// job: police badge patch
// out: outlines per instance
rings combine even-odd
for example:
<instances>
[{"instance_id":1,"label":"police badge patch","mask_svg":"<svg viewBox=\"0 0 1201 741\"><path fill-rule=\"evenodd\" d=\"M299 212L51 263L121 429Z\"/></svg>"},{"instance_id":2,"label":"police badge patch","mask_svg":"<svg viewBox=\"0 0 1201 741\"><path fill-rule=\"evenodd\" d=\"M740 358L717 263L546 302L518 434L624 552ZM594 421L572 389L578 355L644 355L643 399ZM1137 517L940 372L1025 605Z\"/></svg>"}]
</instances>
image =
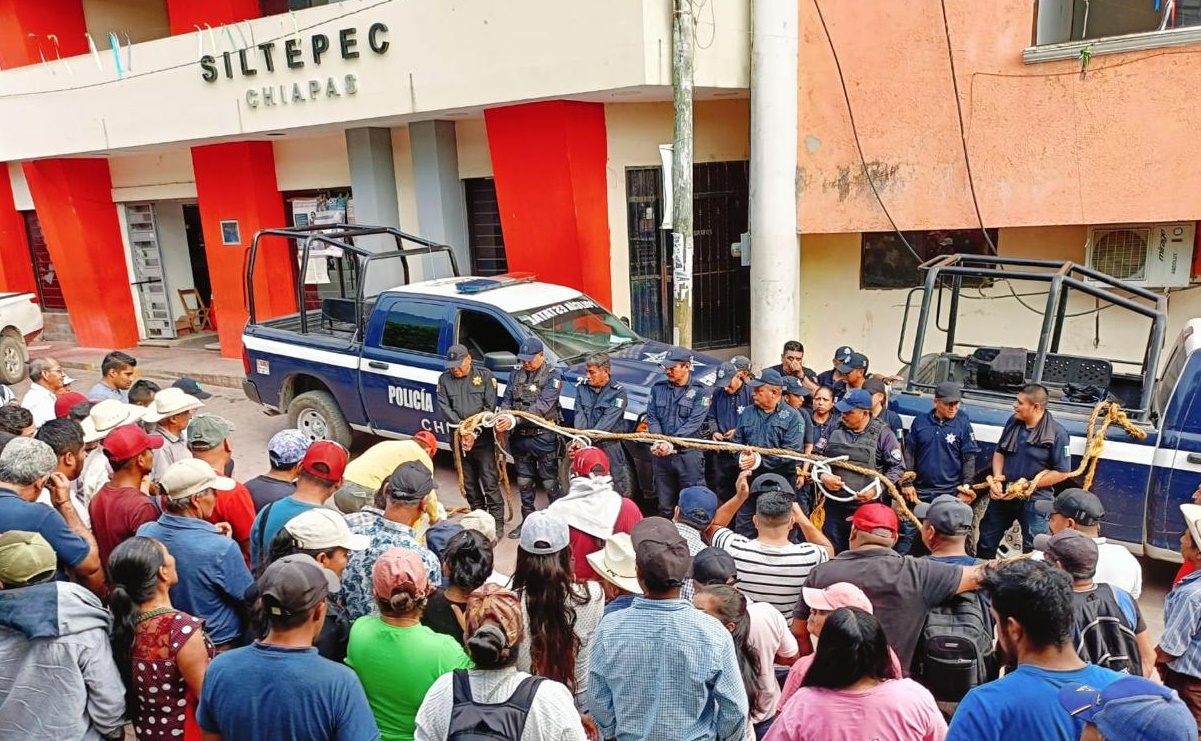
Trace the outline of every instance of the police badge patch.
<instances>
[{"instance_id":1,"label":"police badge patch","mask_svg":"<svg viewBox=\"0 0 1201 741\"><path fill-rule=\"evenodd\" d=\"M482 377L478 376L473 376L472 380L472 384L477 387L482 385Z\"/></svg>"}]
</instances>

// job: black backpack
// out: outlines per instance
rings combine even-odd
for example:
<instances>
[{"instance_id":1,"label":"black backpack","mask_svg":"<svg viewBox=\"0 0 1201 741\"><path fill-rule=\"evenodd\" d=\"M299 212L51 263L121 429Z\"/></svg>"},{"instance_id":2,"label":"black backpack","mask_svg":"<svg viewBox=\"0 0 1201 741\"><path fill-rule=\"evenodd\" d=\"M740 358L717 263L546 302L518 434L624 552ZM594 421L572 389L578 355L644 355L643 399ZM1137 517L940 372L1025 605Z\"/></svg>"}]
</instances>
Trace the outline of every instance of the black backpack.
<instances>
[{"instance_id":1,"label":"black backpack","mask_svg":"<svg viewBox=\"0 0 1201 741\"><path fill-rule=\"evenodd\" d=\"M1113 589L1109 584L1097 583L1093 591L1073 594L1074 634L1076 649L1082 660L1119 672L1138 676L1142 675L1141 658L1134 629L1137 624L1137 615L1132 597L1123 591Z\"/></svg>"},{"instance_id":2,"label":"black backpack","mask_svg":"<svg viewBox=\"0 0 1201 741\"><path fill-rule=\"evenodd\" d=\"M543 678L531 676L524 679L510 697L502 703L490 704L474 702L467 670L455 670L452 675L453 703L446 741L520 741L536 692Z\"/></svg>"},{"instance_id":3,"label":"black backpack","mask_svg":"<svg viewBox=\"0 0 1201 741\"><path fill-rule=\"evenodd\" d=\"M994 649L994 624L988 608L978 593L968 592L954 597L929 612L920 636L914 660L913 677L928 689L939 702L958 703L971 689L998 678L999 668Z\"/></svg>"}]
</instances>

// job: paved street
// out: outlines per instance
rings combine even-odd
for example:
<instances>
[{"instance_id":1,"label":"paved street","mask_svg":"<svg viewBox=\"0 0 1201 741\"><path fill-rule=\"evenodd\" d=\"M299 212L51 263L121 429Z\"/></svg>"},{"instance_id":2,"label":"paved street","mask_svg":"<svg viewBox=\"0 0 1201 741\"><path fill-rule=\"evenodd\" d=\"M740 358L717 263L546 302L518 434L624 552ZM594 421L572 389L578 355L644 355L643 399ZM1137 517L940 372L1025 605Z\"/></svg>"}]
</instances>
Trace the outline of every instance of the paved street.
<instances>
[{"instance_id":1,"label":"paved street","mask_svg":"<svg viewBox=\"0 0 1201 741\"><path fill-rule=\"evenodd\" d=\"M221 415L233 421L237 428L234 438L235 475L242 481L251 478L267 470L266 445L271 436L288 425L286 415L269 416L243 396L239 389L211 385L205 387L215 395L206 404L205 411ZM1162 630L1164 596L1170 587L1177 566L1144 559L1144 591L1139 602L1153 638L1157 639ZM441 452L436 459L436 478L440 498L448 507L465 503L458 491L457 478L449 453ZM511 573L516 557L516 542L502 536L496 555L496 568L505 573ZM72 369L76 384L72 387L85 393L98 379L98 373ZM352 450L352 455L360 453L379 439L366 435L357 435ZM29 382L24 382L15 388L20 396Z\"/></svg>"}]
</instances>

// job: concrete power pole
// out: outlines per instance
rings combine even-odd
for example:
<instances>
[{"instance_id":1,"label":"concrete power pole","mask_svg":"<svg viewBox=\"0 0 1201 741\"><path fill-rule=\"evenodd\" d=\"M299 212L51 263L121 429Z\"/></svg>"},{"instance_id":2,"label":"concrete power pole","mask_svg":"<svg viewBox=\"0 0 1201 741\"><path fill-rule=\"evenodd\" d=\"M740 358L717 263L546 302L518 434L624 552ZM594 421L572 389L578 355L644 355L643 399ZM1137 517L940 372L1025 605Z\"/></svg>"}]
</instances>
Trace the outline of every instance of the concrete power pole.
<instances>
[{"instance_id":1,"label":"concrete power pole","mask_svg":"<svg viewBox=\"0 0 1201 741\"><path fill-rule=\"evenodd\" d=\"M692 347L693 307L693 74L695 47L695 29L691 0L674 0L672 79L673 84L674 122L672 177L673 207L672 243L673 281L673 343L685 347Z\"/></svg>"},{"instance_id":2,"label":"concrete power pole","mask_svg":"<svg viewBox=\"0 0 1201 741\"><path fill-rule=\"evenodd\" d=\"M800 255L798 241L798 195L796 185L796 170L798 162L798 0L753 0L751 52L751 156L749 193L751 245L751 347L753 364L760 368L777 362L784 342L800 338Z\"/></svg>"}]
</instances>

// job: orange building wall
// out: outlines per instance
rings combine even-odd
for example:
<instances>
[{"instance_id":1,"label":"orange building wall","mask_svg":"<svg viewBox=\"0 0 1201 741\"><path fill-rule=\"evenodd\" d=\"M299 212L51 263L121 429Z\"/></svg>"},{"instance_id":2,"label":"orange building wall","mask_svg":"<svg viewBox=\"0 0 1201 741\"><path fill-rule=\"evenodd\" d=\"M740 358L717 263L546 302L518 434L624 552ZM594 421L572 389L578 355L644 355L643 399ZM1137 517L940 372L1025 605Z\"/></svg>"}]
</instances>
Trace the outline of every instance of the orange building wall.
<instances>
[{"instance_id":1,"label":"orange building wall","mask_svg":"<svg viewBox=\"0 0 1201 741\"><path fill-rule=\"evenodd\" d=\"M1201 219L1200 114L1192 100L1191 81L1201 78L1201 48L1173 48L1094 57L1083 79L1078 60L1024 65L1021 52L1032 43L1035 0L991 0L985 9L978 0L946 0L947 18L974 182L984 224L994 227L1190 220ZM969 189L939 0L820 2L844 74L864 155L875 171L882 198L900 229L967 228L979 226ZM801 0L798 185L801 233L840 233L891 229L863 174L833 58L812 0Z\"/></svg>"}]
</instances>

